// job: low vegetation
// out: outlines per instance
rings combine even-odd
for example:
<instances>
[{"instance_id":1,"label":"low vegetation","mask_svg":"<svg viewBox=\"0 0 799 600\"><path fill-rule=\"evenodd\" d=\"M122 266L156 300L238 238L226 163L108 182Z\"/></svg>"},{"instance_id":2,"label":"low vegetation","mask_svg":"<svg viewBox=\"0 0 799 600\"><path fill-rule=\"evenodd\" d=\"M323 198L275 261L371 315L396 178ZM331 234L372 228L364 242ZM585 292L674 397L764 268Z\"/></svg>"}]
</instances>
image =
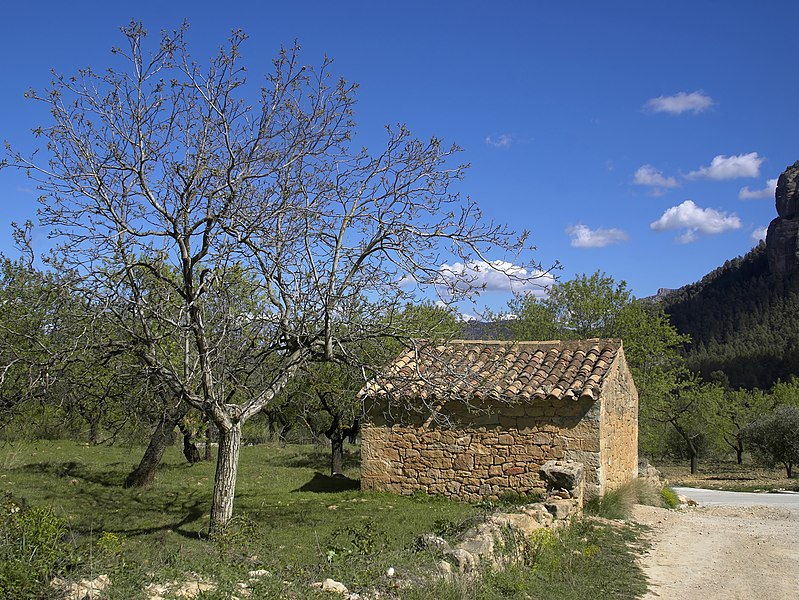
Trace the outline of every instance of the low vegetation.
<instances>
[{"instance_id":1,"label":"low vegetation","mask_svg":"<svg viewBox=\"0 0 799 600\"><path fill-rule=\"evenodd\" d=\"M252 570L268 573L250 584L253 598L327 598L310 584L332 577L354 591L379 590L384 597L427 598L432 594L442 598L583 598L590 588L610 598L633 598L644 592L645 582L634 561L636 529L626 525L611 527L586 520L559 532L533 538L522 562L501 573L490 572L475 580L449 582L430 578L439 557L429 550L419 551L418 536L431 532L453 540L492 506L471 505L423 495L408 497L360 492L355 471L345 471L346 479L325 476L330 451L309 446L252 446L242 450L241 477L236 499L237 515L228 526L207 537L207 510L215 466L209 461L188 465L175 445L168 448L157 478L149 489L124 489L121 484L140 451L128 448L90 446L68 441L6 444L0 448L0 484L6 496L0 540L2 598L38 598L54 575L74 580L107 574L113 583L107 593L109 599L145 598L147 585L195 578L217 584L204 598L230 598ZM26 531L26 547L21 546L19 531ZM393 567L394 577L385 575Z\"/></svg>"},{"instance_id":2,"label":"low vegetation","mask_svg":"<svg viewBox=\"0 0 799 600\"><path fill-rule=\"evenodd\" d=\"M602 496L589 499L586 503L585 510L587 514L610 519L628 519L631 515L633 505L640 504L670 508L675 507L671 499L672 491L667 488L659 490L645 480L635 479L615 490L610 491Z\"/></svg>"},{"instance_id":3,"label":"low vegetation","mask_svg":"<svg viewBox=\"0 0 799 600\"><path fill-rule=\"evenodd\" d=\"M708 458L700 463L699 471L695 474L691 474L688 465L681 461L666 461L658 464L658 468L671 485L733 491L764 492L776 489L794 491L799 491L799 481L795 478L788 479L784 468L779 467L771 468L754 464L748 461L740 464L733 460L724 460Z\"/></svg>"}]
</instances>

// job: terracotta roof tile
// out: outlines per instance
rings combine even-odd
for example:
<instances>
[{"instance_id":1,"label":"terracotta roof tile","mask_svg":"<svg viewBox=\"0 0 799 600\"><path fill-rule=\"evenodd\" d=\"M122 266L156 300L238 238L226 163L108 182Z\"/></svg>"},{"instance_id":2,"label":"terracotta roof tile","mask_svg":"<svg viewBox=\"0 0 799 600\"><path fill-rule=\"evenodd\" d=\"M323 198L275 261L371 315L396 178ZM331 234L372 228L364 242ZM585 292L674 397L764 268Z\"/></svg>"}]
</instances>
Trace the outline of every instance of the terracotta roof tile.
<instances>
[{"instance_id":1,"label":"terracotta roof tile","mask_svg":"<svg viewBox=\"0 0 799 600\"><path fill-rule=\"evenodd\" d=\"M404 351L383 374L369 382L360 392L360 396L376 396L391 395L399 397L495 399L509 401L520 399L533 400L587 397L593 399L598 398L602 381L621 347L621 341L613 339L592 339L575 341L523 342L454 341L436 346L422 346Z\"/></svg>"}]
</instances>

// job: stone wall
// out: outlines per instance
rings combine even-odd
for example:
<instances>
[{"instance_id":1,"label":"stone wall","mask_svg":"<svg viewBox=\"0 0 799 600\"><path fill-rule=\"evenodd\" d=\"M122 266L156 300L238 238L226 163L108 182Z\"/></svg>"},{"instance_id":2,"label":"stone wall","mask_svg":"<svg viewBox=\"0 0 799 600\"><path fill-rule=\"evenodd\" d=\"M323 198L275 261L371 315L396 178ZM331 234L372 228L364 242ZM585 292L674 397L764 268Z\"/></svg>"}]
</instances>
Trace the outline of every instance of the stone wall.
<instances>
[{"instance_id":1,"label":"stone wall","mask_svg":"<svg viewBox=\"0 0 799 600\"><path fill-rule=\"evenodd\" d=\"M362 429L362 461L361 484L363 490L386 491L408 495L417 490L467 501L496 497L508 491L525 494L543 494L546 489L538 470L550 459L572 461L584 464L584 489L587 497L600 495L623 484L637 475L637 392L624 359L616 361L603 382L602 395L597 401L567 399L530 402L483 404L477 409L450 401L443 408L447 418L446 426L409 419L386 419L387 410L374 406L369 411L370 419Z\"/></svg>"},{"instance_id":2,"label":"stone wall","mask_svg":"<svg viewBox=\"0 0 799 600\"><path fill-rule=\"evenodd\" d=\"M407 426L372 423L365 425L362 431L362 465L361 484L363 489L409 494L417 490L467 501L496 497L506 491L528 494L545 493L545 484L538 473L542 465L550 459L570 459L585 463L586 491L596 494L599 484L598 468L600 464L599 408L595 402L569 400L525 405L521 404L490 407L483 415L470 415L465 411L454 410L451 414L454 423L451 427L423 426Z\"/></svg>"}]
</instances>

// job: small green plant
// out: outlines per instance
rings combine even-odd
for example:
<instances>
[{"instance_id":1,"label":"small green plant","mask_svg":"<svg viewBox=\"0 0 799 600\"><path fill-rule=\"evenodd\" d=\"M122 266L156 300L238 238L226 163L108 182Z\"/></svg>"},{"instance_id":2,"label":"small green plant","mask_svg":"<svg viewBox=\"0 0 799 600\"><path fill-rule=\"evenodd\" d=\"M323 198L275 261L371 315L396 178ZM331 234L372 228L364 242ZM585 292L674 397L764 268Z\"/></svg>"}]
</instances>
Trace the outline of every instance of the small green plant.
<instances>
[{"instance_id":1,"label":"small green plant","mask_svg":"<svg viewBox=\"0 0 799 600\"><path fill-rule=\"evenodd\" d=\"M341 527L333 531L330 542L326 550L326 557L329 562L348 556L354 555L365 556L373 554L378 546L378 541L381 536L371 519L360 525Z\"/></svg>"},{"instance_id":2,"label":"small green plant","mask_svg":"<svg viewBox=\"0 0 799 600\"><path fill-rule=\"evenodd\" d=\"M235 557L235 555L245 556L250 548L256 541L258 527L256 522L245 514L235 515L225 524L217 527L210 536L210 541L214 546L220 558L228 560Z\"/></svg>"},{"instance_id":3,"label":"small green plant","mask_svg":"<svg viewBox=\"0 0 799 600\"><path fill-rule=\"evenodd\" d=\"M668 487L665 487L660 490L660 494L663 505L667 508L676 509L680 504L678 496L674 490Z\"/></svg>"},{"instance_id":4,"label":"small green plant","mask_svg":"<svg viewBox=\"0 0 799 600\"><path fill-rule=\"evenodd\" d=\"M122 551L125 536L103 531L97 541L97 548L103 555L112 556L119 555Z\"/></svg>"}]
</instances>

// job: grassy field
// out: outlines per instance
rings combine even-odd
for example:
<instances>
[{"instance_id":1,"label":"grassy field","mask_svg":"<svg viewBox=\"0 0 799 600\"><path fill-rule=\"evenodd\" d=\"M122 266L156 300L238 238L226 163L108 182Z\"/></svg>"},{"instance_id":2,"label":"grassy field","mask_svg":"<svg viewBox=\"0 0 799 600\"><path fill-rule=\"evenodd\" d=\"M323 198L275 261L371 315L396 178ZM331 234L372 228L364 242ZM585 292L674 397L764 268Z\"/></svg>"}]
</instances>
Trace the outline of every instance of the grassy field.
<instances>
[{"instance_id":1,"label":"grassy field","mask_svg":"<svg viewBox=\"0 0 799 600\"><path fill-rule=\"evenodd\" d=\"M699 469L697 474L692 475L687 461L676 463L669 462L655 465L671 485L735 491L768 491L777 489L799 491L799 481L796 477L788 479L784 468L771 469L746 462L742 465L738 465L735 461L708 460L699 462Z\"/></svg>"},{"instance_id":2,"label":"grassy field","mask_svg":"<svg viewBox=\"0 0 799 600\"><path fill-rule=\"evenodd\" d=\"M426 598L433 592L441 598L583 598L591 590L602 590L607 598L636 598L644 591L645 582L634 562L636 531L630 526L607 527L582 522L538 548L534 560L503 573L489 573L474 583L426 582L421 589L397 588L427 578L437 557L428 551L416 551L418 536L431 532L454 538L487 511L487 507L422 495L410 497L360 492L356 469L348 471L346 480L327 478L328 453L311 447L245 447L242 452L234 520L229 529L210 541L206 537L214 464L187 465L177 448L169 448L154 485L147 489L122 489L122 481L140 457L140 448L94 447L63 441L0 445L0 488L6 495L5 559L8 563L8 520L17 505L52 507L53 516L67 523L67 553L58 556L53 570L74 579L108 574L113 583L105 595L111 599L147 598L144 589L151 584L196 578L215 583L215 590L204 593L201 598L231 598L254 569L270 573L251 583L251 598L330 598L309 585L329 577L344 583L351 591L381 591L381 597ZM5 591L13 597L36 597L37 591ZM395 578L385 576L389 566L396 570Z\"/></svg>"}]
</instances>

